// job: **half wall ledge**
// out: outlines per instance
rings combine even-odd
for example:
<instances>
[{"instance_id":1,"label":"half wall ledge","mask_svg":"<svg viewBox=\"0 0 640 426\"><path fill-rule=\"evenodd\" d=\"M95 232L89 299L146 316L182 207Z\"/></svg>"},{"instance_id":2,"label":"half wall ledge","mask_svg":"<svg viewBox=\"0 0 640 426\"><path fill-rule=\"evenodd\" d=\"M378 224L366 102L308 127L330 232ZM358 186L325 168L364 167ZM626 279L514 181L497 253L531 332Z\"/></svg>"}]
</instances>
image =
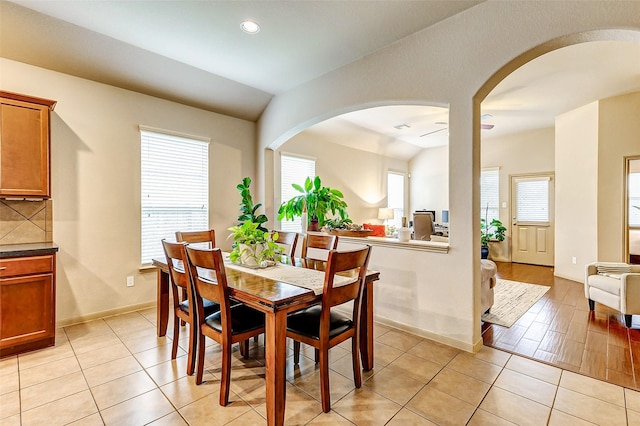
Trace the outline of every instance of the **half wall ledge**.
<instances>
[{"instance_id":1,"label":"half wall ledge","mask_svg":"<svg viewBox=\"0 0 640 426\"><path fill-rule=\"evenodd\" d=\"M363 244L369 244L373 246L389 247L417 251L424 251L440 253L448 253L449 249L449 243L415 240L411 240L407 242L400 242L397 238L375 237L354 237L340 236L338 241Z\"/></svg>"}]
</instances>

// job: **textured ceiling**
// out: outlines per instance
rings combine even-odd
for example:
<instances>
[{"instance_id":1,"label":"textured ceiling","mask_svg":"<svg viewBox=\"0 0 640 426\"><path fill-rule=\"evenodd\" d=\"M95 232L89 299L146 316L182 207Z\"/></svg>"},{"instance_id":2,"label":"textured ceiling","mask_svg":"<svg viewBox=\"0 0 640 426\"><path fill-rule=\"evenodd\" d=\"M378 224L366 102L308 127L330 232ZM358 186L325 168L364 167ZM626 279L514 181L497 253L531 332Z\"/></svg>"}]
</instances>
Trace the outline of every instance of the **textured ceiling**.
<instances>
[{"instance_id":1,"label":"textured ceiling","mask_svg":"<svg viewBox=\"0 0 640 426\"><path fill-rule=\"evenodd\" d=\"M369 54L479 3L479 1L402 1L136 1L18 0L11 2L0 0L1 55L7 58L250 120L256 120L274 95L290 89ZM259 34L249 35L240 30L240 21L250 18L262 26Z\"/></svg>"}]
</instances>

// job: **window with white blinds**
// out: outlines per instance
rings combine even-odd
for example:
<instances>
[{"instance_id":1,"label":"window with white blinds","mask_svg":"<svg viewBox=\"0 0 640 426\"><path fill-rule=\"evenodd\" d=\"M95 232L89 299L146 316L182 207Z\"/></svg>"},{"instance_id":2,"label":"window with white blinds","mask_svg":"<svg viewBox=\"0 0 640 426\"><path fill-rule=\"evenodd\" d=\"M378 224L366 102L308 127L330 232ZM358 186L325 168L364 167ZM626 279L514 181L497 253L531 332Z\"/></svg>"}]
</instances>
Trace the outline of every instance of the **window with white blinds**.
<instances>
[{"instance_id":1,"label":"window with white blinds","mask_svg":"<svg viewBox=\"0 0 640 426\"><path fill-rule=\"evenodd\" d=\"M487 223L489 223L494 219L499 219L499 168L492 168L490 169L483 169L481 172L480 182L481 216L482 219L487 219Z\"/></svg>"},{"instance_id":2,"label":"window with white blinds","mask_svg":"<svg viewBox=\"0 0 640 426\"><path fill-rule=\"evenodd\" d=\"M516 190L517 197L516 202L516 220L519 222L525 222L544 223L549 222L549 185L550 181L548 177L543 178L529 178L517 179L515 183L517 187Z\"/></svg>"},{"instance_id":3,"label":"window with white blinds","mask_svg":"<svg viewBox=\"0 0 640 426\"><path fill-rule=\"evenodd\" d=\"M313 180L315 176L315 159L305 157L281 153L281 200L283 203L301 194L291 186L295 183L303 187L307 176ZM296 216L292 221L282 220L280 226L280 230L285 231L298 232L302 232L301 222L300 218Z\"/></svg>"},{"instance_id":4,"label":"window with white blinds","mask_svg":"<svg viewBox=\"0 0 640 426\"><path fill-rule=\"evenodd\" d=\"M151 263L152 258L164 258L161 242L163 238L175 240L175 231L203 230L209 228L208 219L208 154L209 140L166 133L141 127L141 261L143 265Z\"/></svg>"},{"instance_id":5,"label":"window with white blinds","mask_svg":"<svg viewBox=\"0 0 640 426\"><path fill-rule=\"evenodd\" d=\"M387 200L388 206L386 207L393 209L394 213L394 218L387 221L387 225L392 225L399 229L402 225L402 218L404 215L404 184L405 178L404 174L395 172L388 172Z\"/></svg>"}]
</instances>

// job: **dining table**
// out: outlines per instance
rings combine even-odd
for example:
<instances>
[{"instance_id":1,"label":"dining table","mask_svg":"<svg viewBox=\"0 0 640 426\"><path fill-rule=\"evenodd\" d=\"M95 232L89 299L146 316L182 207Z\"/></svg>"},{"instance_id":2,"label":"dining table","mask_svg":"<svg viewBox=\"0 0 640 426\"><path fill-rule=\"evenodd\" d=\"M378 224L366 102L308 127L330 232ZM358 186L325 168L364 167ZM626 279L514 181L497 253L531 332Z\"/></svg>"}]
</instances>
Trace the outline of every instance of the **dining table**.
<instances>
[{"instance_id":1,"label":"dining table","mask_svg":"<svg viewBox=\"0 0 640 426\"><path fill-rule=\"evenodd\" d=\"M286 390L286 334L287 314L320 303L322 295L308 288L296 285L294 277L283 280L262 276L254 270L226 267L226 272L230 295L234 299L265 313L266 404L268 425L284 425ZM360 332L360 348L363 370L371 370L374 365L373 283L379 279L379 271L368 270L362 297ZM157 268L157 333L159 337L166 334L169 315L169 270L165 259L155 258L151 261ZM280 262L293 266L323 271L326 266L325 261L283 257ZM344 273L356 277L356 271Z\"/></svg>"}]
</instances>

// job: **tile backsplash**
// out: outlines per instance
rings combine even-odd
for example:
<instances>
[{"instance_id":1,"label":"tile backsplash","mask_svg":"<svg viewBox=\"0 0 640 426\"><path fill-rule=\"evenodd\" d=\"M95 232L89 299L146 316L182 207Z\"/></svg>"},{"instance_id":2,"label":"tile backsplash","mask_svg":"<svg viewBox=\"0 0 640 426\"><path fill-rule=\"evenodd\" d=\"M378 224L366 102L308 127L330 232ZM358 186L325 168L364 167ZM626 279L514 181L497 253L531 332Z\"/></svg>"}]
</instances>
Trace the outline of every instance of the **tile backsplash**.
<instances>
[{"instance_id":1,"label":"tile backsplash","mask_svg":"<svg viewBox=\"0 0 640 426\"><path fill-rule=\"evenodd\" d=\"M52 205L52 200L41 200L37 201L0 199L0 244L12 244L42 242L53 242L52 216L53 212Z\"/></svg>"}]
</instances>

